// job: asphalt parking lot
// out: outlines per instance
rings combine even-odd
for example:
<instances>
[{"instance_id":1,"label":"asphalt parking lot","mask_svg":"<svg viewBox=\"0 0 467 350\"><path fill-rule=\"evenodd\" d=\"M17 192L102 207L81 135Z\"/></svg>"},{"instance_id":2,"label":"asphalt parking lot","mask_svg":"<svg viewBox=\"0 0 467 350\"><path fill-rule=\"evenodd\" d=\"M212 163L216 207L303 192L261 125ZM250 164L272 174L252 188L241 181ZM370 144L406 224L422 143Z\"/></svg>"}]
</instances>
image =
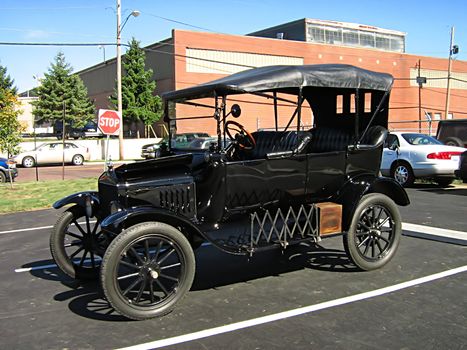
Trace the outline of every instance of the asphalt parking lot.
<instances>
[{"instance_id":1,"label":"asphalt parking lot","mask_svg":"<svg viewBox=\"0 0 467 350\"><path fill-rule=\"evenodd\" d=\"M386 267L372 272L358 272L347 260L339 237L323 241L320 247L300 246L289 249L283 254L279 251L257 254L251 259L227 255L209 246L203 246L196 252L197 268L193 288L175 311L164 317L146 321L130 321L115 313L101 296L97 282L79 283L66 278L58 271L50 257L48 242L50 227L59 215L59 211L49 210L0 216L1 227L0 236L0 306L0 336L2 348L56 349L61 348L118 348L137 345L142 349L164 346L174 349L269 349L273 348L316 349L421 349L461 349L467 347L467 253L467 219L467 187L463 186L442 190L432 186L418 186L408 191L413 205L401 209L405 229L397 255ZM454 238L439 236L445 233L459 235Z\"/></svg>"}]
</instances>

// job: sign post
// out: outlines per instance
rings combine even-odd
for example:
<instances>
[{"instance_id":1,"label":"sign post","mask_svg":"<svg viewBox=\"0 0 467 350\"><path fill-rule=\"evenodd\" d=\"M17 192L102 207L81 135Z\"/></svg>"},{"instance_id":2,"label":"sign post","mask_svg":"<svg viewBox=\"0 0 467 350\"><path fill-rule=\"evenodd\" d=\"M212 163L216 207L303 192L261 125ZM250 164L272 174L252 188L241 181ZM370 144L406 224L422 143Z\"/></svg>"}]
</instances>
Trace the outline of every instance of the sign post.
<instances>
[{"instance_id":1,"label":"sign post","mask_svg":"<svg viewBox=\"0 0 467 350\"><path fill-rule=\"evenodd\" d=\"M101 130L103 134L107 135L106 148L106 170L108 169L109 161L109 143L110 135L119 135L122 124L122 118L121 114L117 111L111 110L99 109L98 116L98 126L100 130Z\"/></svg>"}]
</instances>

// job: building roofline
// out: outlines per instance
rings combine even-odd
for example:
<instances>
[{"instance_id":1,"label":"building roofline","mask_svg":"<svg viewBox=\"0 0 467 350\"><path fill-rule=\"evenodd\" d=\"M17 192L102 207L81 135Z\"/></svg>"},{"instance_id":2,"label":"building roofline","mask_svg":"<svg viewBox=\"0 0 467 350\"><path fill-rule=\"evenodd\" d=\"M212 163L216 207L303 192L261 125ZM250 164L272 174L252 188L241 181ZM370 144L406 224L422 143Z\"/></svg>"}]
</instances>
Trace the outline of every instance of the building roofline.
<instances>
[{"instance_id":1,"label":"building roofline","mask_svg":"<svg viewBox=\"0 0 467 350\"><path fill-rule=\"evenodd\" d=\"M288 22L271 27L265 28L245 35L249 36L253 36L262 33L266 31L271 31L275 29L279 29L289 25L302 23L307 24L316 24L324 26L333 27L338 27L351 29L355 29L364 31L368 31L385 34L390 34L397 35L406 37L407 33L400 31L388 29L381 28L374 26L355 23L348 22L344 22L329 20L312 19L308 18L304 18Z\"/></svg>"}]
</instances>

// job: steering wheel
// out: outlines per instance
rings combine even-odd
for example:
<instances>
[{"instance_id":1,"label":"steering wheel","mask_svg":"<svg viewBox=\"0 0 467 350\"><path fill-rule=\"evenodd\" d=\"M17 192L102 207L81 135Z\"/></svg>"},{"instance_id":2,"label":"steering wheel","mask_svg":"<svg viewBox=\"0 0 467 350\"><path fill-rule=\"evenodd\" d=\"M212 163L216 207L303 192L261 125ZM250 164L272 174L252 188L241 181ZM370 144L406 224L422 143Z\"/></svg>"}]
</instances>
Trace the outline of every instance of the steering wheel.
<instances>
[{"instance_id":1,"label":"steering wheel","mask_svg":"<svg viewBox=\"0 0 467 350\"><path fill-rule=\"evenodd\" d=\"M232 120L225 123L225 131L231 140L235 140L237 145L240 149L247 150L252 150L256 147L256 142L254 138L249 131L244 128L244 126L237 122ZM235 137L233 137L231 131L236 133Z\"/></svg>"}]
</instances>

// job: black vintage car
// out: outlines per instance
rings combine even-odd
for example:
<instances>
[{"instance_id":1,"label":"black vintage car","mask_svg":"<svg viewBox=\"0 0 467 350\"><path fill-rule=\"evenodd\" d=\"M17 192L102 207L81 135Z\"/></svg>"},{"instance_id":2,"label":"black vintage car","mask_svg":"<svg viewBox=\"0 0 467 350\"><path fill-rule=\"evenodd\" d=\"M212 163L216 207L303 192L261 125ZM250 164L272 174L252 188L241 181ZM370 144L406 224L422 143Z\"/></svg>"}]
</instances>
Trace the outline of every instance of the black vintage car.
<instances>
[{"instance_id":1,"label":"black vintage car","mask_svg":"<svg viewBox=\"0 0 467 350\"><path fill-rule=\"evenodd\" d=\"M249 255L274 247L285 249L290 245L305 241L318 242L324 238L342 235L344 248L351 262L364 271L382 267L395 255L401 233L401 220L397 205L409 205L409 199L403 188L393 179L378 177L383 144L387 133L389 95L393 82L392 76L345 65L305 65L301 66L272 66L248 70L201 85L164 94L165 118L172 136L183 122L191 126L207 120L215 124L218 142L211 145L210 150L181 150L168 146L162 147L159 158L110 168L99 177L98 192L84 192L75 194L54 203L56 209L71 204L55 225L50 241L52 255L63 272L74 278L91 278L99 275L104 293L110 303L118 312L132 319L143 319L163 315L172 310L191 287L195 272L194 250L206 241L227 253ZM256 117L251 115L241 119L242 104L250 106L261 99L261 113L267 112L275 124L271 130L249 131L238 121ZM304 127L304 114L313 118L312 126ZM233 140L227 147L225 140Z\"/></svg>"}]
</instances>

